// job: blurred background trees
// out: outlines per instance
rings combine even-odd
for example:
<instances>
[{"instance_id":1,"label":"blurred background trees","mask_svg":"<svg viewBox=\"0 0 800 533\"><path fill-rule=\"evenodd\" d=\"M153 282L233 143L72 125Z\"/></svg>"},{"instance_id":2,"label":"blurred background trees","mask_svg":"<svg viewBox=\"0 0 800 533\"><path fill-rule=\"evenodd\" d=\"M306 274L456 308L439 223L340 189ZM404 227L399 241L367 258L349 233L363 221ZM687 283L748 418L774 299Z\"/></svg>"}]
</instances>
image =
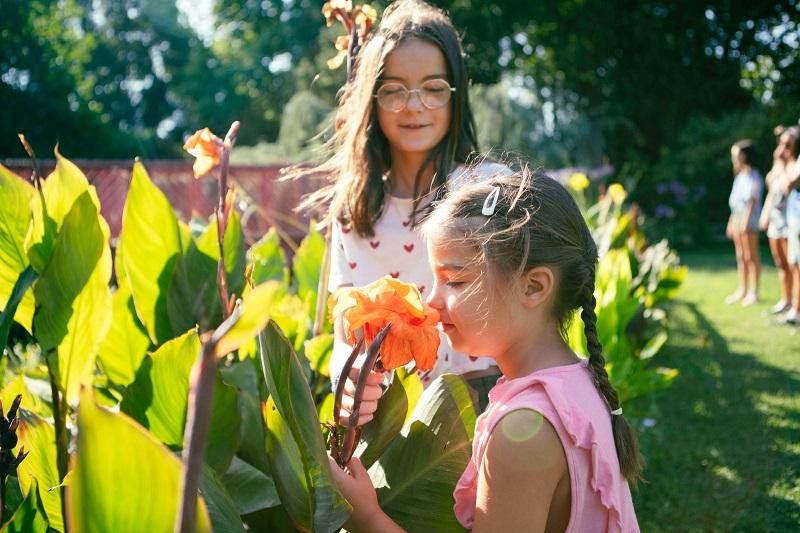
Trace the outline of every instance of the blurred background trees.
<instances>
[{"instance_id":1,"label":"blurred background trees","mask_svg":"<svg viewBox=\"0 0 800 533\"><path fill-rule=\"evenodd\" d=\"M724 218L731 177L728 147L739 138L754 138L762 149L761 173L768 170L776 123L796 123L800 115L800 63L798 59L800 7L797 1L716 0L700 3L691 0L602 2L595 0L520 3L515 0L440 0L432 2L448 10L463 39L471 75L481 148L510 150L552 168L613 166L634 199L682 238L700 239ZM0 0L4 17L0 18L0 158L25 156L16 134L23 133L41 157L47 155L57 141L62 152L72 158L182 158L180 147L187 134L205 125L223 133L234 119L242 122L235 159L248 162L295 161L308 158L324 139L344 76L343 69L329 71L324 62L335 54L332 43L340 28L325 28L320 0L60 0L56 1ZM387 2L373 2L379 14Z\"/></svg>"}]
</instances>

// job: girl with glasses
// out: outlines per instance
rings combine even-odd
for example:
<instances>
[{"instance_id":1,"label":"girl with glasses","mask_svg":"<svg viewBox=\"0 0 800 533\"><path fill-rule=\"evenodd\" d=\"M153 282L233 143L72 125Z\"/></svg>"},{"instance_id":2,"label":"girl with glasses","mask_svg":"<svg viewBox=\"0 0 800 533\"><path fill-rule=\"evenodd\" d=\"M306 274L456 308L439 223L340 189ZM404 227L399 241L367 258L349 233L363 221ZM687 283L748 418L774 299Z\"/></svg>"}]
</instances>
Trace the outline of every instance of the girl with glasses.
<instances>
[{"instance_id":1,"label":"girl with glasses","mask_svg":"<svg viewBox=\"0 0 800 533\"><path fill-rule=\"evenodd\" d=\"M307 173L324 173L330 177L331 185L311 195L301 204L300 209L326 209L323 220L331 229L331 263L328 290L345 286L364 286L387 275L415 284L425 297L434 285L426 250L416 228L429 212L433 201L442 199L445 183L466 172L465 165L477 148L474 119L469 100L464 54L457 33L445 13L419 0L399 0L386 7L378 30L371 34L354 60L355 75L343 91L334 135L329 143L330 158ZM419 374L425 386L443 372L462 374L478 391L484 405L489 389L500 375L492 359L471 358L450 348L443 334L434 370ZM372 373L361 405L359 423L371 421L381 393L382 374ZM333 383L353 348L347 343L340 319L335 324L336 339L330 365ZM504 166L485 162L474 167L470 172L485 175L509 170ZM351 387L345 389L342 422L352 408ZM350 375L357 378L358 362Z\"/></svg>"}]
</instances>

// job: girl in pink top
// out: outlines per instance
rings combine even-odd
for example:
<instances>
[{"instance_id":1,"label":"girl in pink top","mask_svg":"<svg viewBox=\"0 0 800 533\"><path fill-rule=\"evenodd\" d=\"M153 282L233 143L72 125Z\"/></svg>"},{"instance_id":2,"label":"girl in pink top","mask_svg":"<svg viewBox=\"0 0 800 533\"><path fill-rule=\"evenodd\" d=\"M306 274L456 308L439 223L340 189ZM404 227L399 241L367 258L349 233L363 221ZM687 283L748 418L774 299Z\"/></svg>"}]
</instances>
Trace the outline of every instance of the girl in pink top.
<instances>
[{"instance_id":1,"label":"girl in pink top","mask_svg":"<svg viewBox=\"0 0 800 533\"><path fill-rule=\"evenodd\" d=\"M636 436L623 417L616 390L610 385L597 335L594 294L597 247L573 198L562 185L545 175L525 172L457 183L422 226L436 280L427 302L441 313L441 325L454 348L465 353L484 354L494 358L504 375L490 393L489 409L477 419L472 458L455 490L455 513L462 525L477 531L639 531L628 483L640 480L642 466ZM348 472L332 468L343 495L355 508L346 526L349 531L395 531L400 529L380 508L368 475L357 458L348 463ZM565 342L567 327L576 310L580 310L590 358L580 359Z\"/></svg>"}]
</instances>

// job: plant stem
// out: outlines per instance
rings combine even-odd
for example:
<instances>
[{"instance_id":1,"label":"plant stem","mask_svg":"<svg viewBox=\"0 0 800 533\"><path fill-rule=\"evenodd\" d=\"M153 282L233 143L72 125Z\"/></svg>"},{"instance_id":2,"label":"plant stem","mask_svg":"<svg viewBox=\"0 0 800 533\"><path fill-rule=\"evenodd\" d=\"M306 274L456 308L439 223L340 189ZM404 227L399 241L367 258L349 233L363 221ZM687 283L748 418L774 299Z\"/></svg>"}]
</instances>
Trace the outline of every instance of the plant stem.
<instances>
[{"instance_id":1,"label":"plant stem","mask_svg":"<svg viewBox=\"0 0 800 533\"><path fill-rule=\"evenodd\" d=\"M342 445L340 456L342 463L346 465L354 453L357 444L356 431L358 424L359 413L368 376L374 367L380 352L380 348L391 328L391 322L382 328L368 348L366 360L360 371L354 394L354 402L353 409L350 414Z\"/></svg>"},{"instance_id":2,"label":"plant stem","mask_svg":"<svg viewBox=\"0 0 800 533\"><path fill-rule=\"evenodd\" d=\"M218 206L216 211L218 235L218 242L219 256L217 276L217 283L223 315L223 320L229 318L231 311L227 283L224 248L224 238L228 221L229 212L226 206L226 201L228 190L227 178L228 174L230 153L235 142L240 123L236 120L231 126L224 140L220 158L220 173Z\"/></svg>"},{"instance_id":3,"label":"plant stem","mask_svg":"<svg viewBox=\"0 0 800 533\"><path fill-rule=\"evenodd\" d=\"M61 484L68 473L69 456L68 451L68 443L66 427L66 417L68 406L65 395L60 394L56 384L55 378L49 362L47 364L52 396L52 404L56 441L58 480ZM62 516L65 520L67 516L66 509L66 502L61 491L60 496Z\"/></svg>"},{"instance_id":4,"label":"plant stem","mask_svg":"<svg viewBox=\"0 0 800 533\"><path fill-rule=\"evenodd\" d=\"M190 382L183 460L184 466L180 492L179 510L175 526L175 532L188 533L195 531L198 490L206 441L210 423L213 395L216 382L216 342L208 342L202 349L199 362L193 367Z\"/></svg>"}]
</instances>

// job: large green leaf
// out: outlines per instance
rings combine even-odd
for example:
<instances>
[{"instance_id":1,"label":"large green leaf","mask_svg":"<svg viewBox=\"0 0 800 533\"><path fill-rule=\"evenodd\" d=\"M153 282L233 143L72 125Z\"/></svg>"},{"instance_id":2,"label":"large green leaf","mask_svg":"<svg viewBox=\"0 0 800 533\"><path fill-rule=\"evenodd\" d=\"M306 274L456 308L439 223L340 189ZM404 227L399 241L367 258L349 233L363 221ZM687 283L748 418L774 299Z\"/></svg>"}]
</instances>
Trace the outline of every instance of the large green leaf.
<instances>
[{"instance_id":1,"label":"large green leaf","mask_svg":"<svg viewBox=\"0 0 800 533\"><path fill-rule=\"evenodd\" d=\"M94 187L90 186L84 174L70 161L62 157L56 149L55 153L57 160L56 168L43 183L40 196L33 199L31 203L32 222L25 239L25 248L29 259L35 270L41 274L49 262L56 236L60 230L66 216L72 211L73 205L81 195L88 192L98 213L101 207Z\"/></svg>"},{"instance_id":2,"label":"large green leaf","mask_svg":"<svg viewBox=\"0 0 800 533\"><path fill-rule=\"evenodd\" d=\"M38 485L36 478L32 478L28 493L20 506L14 513L8 522L0 529L0 533L48 533L48 525L46 515L39 493Z\"/></svg>"},{"instance_id":3,"label":"large green leaf","mask_svg":"<svg viewBox=\"0 0 800 533\"><path fill-rule=\"evenodd\" d=\"M0 347L5 347L11 327L15 319L19 317L17 312L19 306L29 294L33 298L33 293L30 289L34 282L38 280L39 276L30 264L20 274L18 278L14 284L4 309L0 313ZM31 328L29 323L25 328L30 332Z\"/></svg>"},{"instance_id":4,"label":"large green leaf","mask_svg":"<svg viewBox=\"0 0 800 533\"><path fill-rule=\"evenodd\" d=\"M215 328L222 321L222 315L217 284L217 277L219 250L216 219L214 219L196 240L190 242L184 254L179 257L168 292L168 307L169 317L174 331L184 331L196 325L200 326L201 331ZM224 239L226 279L229 294L241 297L244 284L245 257L244 240L238 213L232 211Z\"/></svg>"},{"instance_id":5,"label":"large green leaf","mask_svg":"<svg viewBox=\"0 0 800 533\"><path fill-rule=\"evenodd\" d=\"M134 165L132 179L123 213L122 230L119 241L124 270L130 285L137 314L154 344L159 345L173 337L167 309L167 295L175 264L182 250L182 237L177 218L165 195L152 183L142 164L138 162Z\"/></svg>"},{"instance_id":6,"label":"large green leaf","mask_svg":"<svg viewBox=\"0 0 800 533\"><path fill-rule=\"evenodd\" d=\"M247 263L254 265L252 276L254 283L257 285L270 280L275 280L283 283L287 283L289 278L286 256L281 245L279 235L274 227L270 227L268 231L261 239L251 246L247 253Z\"/></svg>"},{"instance_id":7,"label":"large green leaf","mask_svg":"<svg viewBox=\"0 0 800 533\"><path fill-rule=\"evenodd\" d=\"M270 460L274 481L288 512L297 526L312 524L311 528L316 531L333 531L339 528L349 516L351 509L334 484L324 441L312 396L300 364L288 340L272 320L259 336L259 351L266 380L274 407L274 411L268 406L267 410L268 430L268 443L275 449L291 450L294 446L302 462L306 483L305 494L299 494L296 485L288 485L293 480L282 477L285 472L274 469L281 466ZM291 494L291 498L307 502L301 513L284 499L285 494ZM278 432L270 422L275 421L276 411L286 427Z\"/></svg>"},{"instance_id":8,"label":"large green leaf","mask_svg":"<svg viewBox=\"0 0 800 533\"><path fill-rule=\"evenodd\" d=\"M31 223L31 201L36 193L32 186L0 164L0 196L3 207L0 211L0 309L5 310L10 299L12 290L20 274L30 263L24 248L25 238ZM34 311L34 299L32 291L26 291L12 318L25 327L28 332L32 332L32 319Z\"/></svg>"},{"instance_id":9,"label":"large green leaf","mask_svg":"<svg viewBox=\"0 0 800 533\"><path fill-rule=\"evenodd\" d=\"M248 514L266 508L277 506L281 504L273 479L256 468L235 456L229 468L221 477L221 481L234 503L239 514Z\"/></svg>"},{"instance_id":10,"label":"large green leaf","mask_svg":"<svg viewBox=\"0 0 800 533\"><path fill-rule=\"evenodd\" d=\"M409 422L391 446L368 471L377 491L381 508L406 531L463 531L453 512L453 491L469 460L476 416L472 400L466 383L461 376L446 374L434 381L423 394Z\"/></svg>"},{"instance_id":11,"label":"large green leaf","mask_svg":"<svg viewBox=\"0 0 800 533\"><path fill-rule=\"evenodd\" d=\"M78 416L77 448L69 509L75 531L104 533L110 531L172 531L176 520L180 487L181 464L178 458L128 417L110 412L98 406L88 389L83 389ZM197 517L197 531L211 531L210 521L204 500L198 494Z\"/></svg>"},{"instance_id":12,"label":"large green leaf","mask_svg":"<svg viewBox=\"0 0 800 533\"><path fill-rule=\"evenodd\" d=\"M200 351L200 343L194 330L166 343L143 361L133 383L126 389L121 405L122 411L150 430L154 437L167 446L179 448L183 446L191 371ZM206 462L222 473L230 463L238 443L238 431L241 419L238 413L238 394L236 389L223 383L218 373L211 416L211 428L206 448Z\"/></svg>"},{"instance_id":13,"label":"large green leaf","mask_svg":"<svg viewBox=\"0 0 800 533\"><path fill-rule=\"evenodd\" d=\"M126 280L118 281L119 285L112 297L112 318L110 327L105 337L98 347L98 361L105 374L113 383L123 386L127 386L135 379L136 373L152 343L146 331L139 321L136 314L129 286Z\"/></svg>"},{"instance_id":14,"label":"large green leaf","mask_svg":"<svg viewBox=\"0 0 800 533\"><path fill-rule=\"evenodd\" d=\"M309 470L304 462L290 428L278 410L271 395L267 401L265 409L266 425L266 452L276 489L283 508L291 518L292 522L297 529L305 532L312 531L312 525L314 509L314 502L310 487L313 483L311 479Z\"/></svg>"},{"instance_id":15,"label":"large green leaf","mask_svg":"<svg viewBox=\"0 0 800 533\"><path fill-rule=\"evenodd\" d=\"M293 259L292 270L296 284L296 293L304 301L308 295L313 295L310 304L310 310L315 310L320 273L320 269L325 251L325 238L312 226L306 236L302 241Z\"/></svg>"},{"instance_id":16,"label":"large green leaf","mask_svg":"<svg viewBox=\"0 0 800 533\"><path fill-rule=\"evenodd\" d=\"M51 257L35 288L37 311L34 317L34 329L36 337L54 372L57 384L71 404L75 401L81 384L92 382L97 346L106 333L111 320L111 296L108 284L111 275L112 261L108 244L109 228L99 215L90 191L85 191L74 203L71 210L63 219L62 226L54 243Z\"/></svg>"},{"instance_id":17,"label":"large green leaf","mask_svg":"<svg viewBox=\"0 0 800 533\"><path fill-rule=\"evenodd\" d=\"M390 385L380 399L373 420L364 427L360 443L355 452L367 469L388 449L415 410L423 391L422 383L416 372L410 372L401 367L395 371Z\"/></svg>"},{"instance_id":18,"label":"large green leaf","mask_svg":"<svg viewBox=\"0 0 800 533\"><path fill-rule=\"evenodd\" d=\"M207 465L203 465L200 483L199 492L204 498L207 506L212 528L215 533L244 533L245 529L233 500L214 470Z\"/></svg>"},{"instance_id":19,"label":"large green leaf","mask_svg":"<svg viewBox=\"0 0 800 533\"><path fill-rule=\"evenodd\" d=\"M36 479L40 488L40 494L50 527L60 531L65 531L62 513L62 488L48 490L61 484L57 467L55 437L54 427L43 419L24 408L19 409L20 424L18 431L19 440L18 449L22 447L30 453L20 464L17 469L17 474L23 495L28 496L32 486L32 479Z\"/></svg>"}]
</instances>

